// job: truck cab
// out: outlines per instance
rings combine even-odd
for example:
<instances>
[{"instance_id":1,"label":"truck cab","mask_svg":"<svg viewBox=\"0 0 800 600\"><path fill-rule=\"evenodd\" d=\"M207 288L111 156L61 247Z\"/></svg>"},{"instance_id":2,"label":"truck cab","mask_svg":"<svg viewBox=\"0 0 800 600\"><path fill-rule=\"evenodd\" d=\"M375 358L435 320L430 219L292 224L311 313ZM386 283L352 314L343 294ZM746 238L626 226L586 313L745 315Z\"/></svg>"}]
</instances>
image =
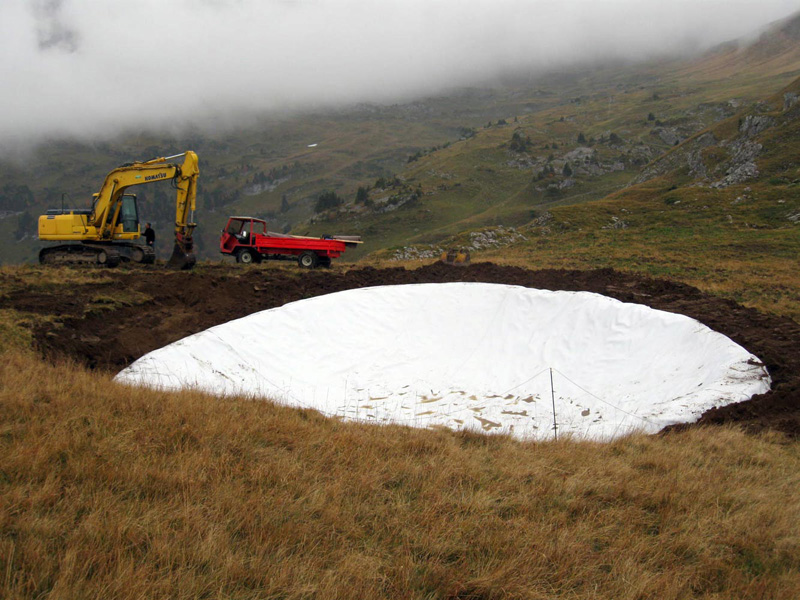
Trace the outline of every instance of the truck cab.
<instances>
[{"instance_id":1,"label":"truck cab","mask_svg":"<svg viewBox=\"0 0 800 600\"><path fill-rule=\"evenodd\" d=\"M251 246L250 242L255 239L256 235L267 236L267 226L266 221L248 217L230 217L226 227L222 230L221 247L222 252L235 250L239 246Z\"/></svg>"}]
</instances>

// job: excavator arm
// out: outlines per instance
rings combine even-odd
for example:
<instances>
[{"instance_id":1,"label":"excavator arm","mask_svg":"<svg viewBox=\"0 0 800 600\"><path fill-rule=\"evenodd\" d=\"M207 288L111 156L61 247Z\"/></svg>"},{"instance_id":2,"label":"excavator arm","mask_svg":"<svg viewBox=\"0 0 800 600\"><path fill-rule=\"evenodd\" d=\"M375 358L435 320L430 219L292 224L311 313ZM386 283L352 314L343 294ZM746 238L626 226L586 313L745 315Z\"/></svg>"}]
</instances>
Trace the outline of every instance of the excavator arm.
<instances>
[{"instance_id":1,"label":"excavator arm","mask_svg":"<svg viewBox=\"0 0 800 600\"><path fill-rule=\"evenodd\" d=\"M174 180L177 191L175 226L175 243L173 253L167 266L186 268L191 268L194 264L195 260L193 252L193 234L196 224L192 221L196 208L197 180L199 173L197 155L193 152L189 151L184 154L185 159L178 175ZM190 264L183 264L182 261L190 261Z\"/></svg>"}]
</instances>

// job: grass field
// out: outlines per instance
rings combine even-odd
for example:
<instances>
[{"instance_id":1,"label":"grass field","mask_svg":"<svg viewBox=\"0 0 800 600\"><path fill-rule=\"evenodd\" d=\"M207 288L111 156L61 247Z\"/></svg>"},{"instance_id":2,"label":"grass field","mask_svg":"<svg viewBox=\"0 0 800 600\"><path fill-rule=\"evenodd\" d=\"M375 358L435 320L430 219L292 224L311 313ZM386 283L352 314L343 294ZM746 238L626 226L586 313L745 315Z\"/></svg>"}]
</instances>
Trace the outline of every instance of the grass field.
<instances>
[{"instance_id":1,"label":"grass field","mask_svg":"<svg viewBox=\"0 0 800 600\"><path fill-rule=\"evenodd\" d=\"M196 598L762 598L793 599L800 584L800 539L798 535L800 460L798 445L775 434L752 436L733 429L710 428L656 437L633 436L608 444L566 441L542 444L522 443L505 437L340 423L315 414L245 399L221 400L195 393L166 394L117 386L105 374L89 373L73 364L47 365L25 350L6 350L0 367L2 426L0 437L0 593L4 598L151 597Z\"/></svg>"},{"instance_id":2,"label":"grass field","mask_svg":"<svg viewBox=\"0 0 800 600\"><path fill-rule=\"evenodd\" d=\"M47 362L31 349L35 325L59 326L51 314L0 310L0 598L161 597L190 598L560 598L632 599L711 598L793 599L800 584L800 540L798 536L800 448L797 440L774 432L748 434L734 427L697 428L658 436L632 435L608 444L565 439L549 443L525 443L501 436L348 423L250 398L220 399L194 392L166 393L117 386L109 373L92 371L68 361ZM111 281L103 270L6 267L0 270L0 297L27 292L68 297L67 289L105 285L103 294L92 293L84 310L104 311L153 301ZM571 266L604 248L619 248L622 256L645 242L598 237L597 244L572 248ZM547 250L531 245L529 251L557 258L556 241ZM756 295L760 282L746 279L736 284ZM786 298L786 313L797 313L798 301ZM532 261L521 251L510 262ZM235 267L225 285L237 286ZM640 268L653 271L650 254Z\"/></svg>"}]
</instances>

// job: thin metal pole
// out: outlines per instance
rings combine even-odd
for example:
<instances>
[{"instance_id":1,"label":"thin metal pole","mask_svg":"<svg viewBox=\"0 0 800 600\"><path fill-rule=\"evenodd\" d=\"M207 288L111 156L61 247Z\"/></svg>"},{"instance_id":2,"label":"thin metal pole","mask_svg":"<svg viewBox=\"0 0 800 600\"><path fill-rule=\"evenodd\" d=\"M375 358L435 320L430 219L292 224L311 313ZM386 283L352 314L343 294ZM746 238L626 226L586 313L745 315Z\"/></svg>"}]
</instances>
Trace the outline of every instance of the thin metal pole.
<instances>
[{"instance_id":1,"label":"thin metal pole","mask_svg":"<svg viewBox=\"0 0 800 600\"><path fill-rule=\"evenodd\" d=\"M555 442L558 439L557 434L557 428L556 413L554 396L553 373L552 367L550 369L551 396L552 401L553 415L554 426L554 430Z\"/></svg>"}]
</instances>

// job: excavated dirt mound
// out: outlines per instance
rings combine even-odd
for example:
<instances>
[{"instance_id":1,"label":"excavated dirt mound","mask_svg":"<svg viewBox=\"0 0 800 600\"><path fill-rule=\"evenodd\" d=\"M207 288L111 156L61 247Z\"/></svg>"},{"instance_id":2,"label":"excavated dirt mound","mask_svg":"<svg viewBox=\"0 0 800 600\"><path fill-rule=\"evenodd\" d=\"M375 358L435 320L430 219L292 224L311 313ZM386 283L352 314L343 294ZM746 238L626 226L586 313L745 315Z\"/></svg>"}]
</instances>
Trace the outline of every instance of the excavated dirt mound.
<instances>
[{"instance_id":1,"label":"excavated dirt mound","mask_svg":"<svg viewBox=\"0 0 800 600\"><path fill-rule=\"evenodd\" d=\"M800 431L800 325L789 319L766 315L705 293L686 285L603 269L590 271L546 270L534 271L479 262L466 268L437 264L414 270L361 268L343 272L253 268L243 269L226 265L204 267L193 272L174 273L145 268L107 273L111 282L71 288L62 295L28 293L7 296L0 305L18 310L58 315L65 327L40 329L34 332L39 351L51 359L68 356L94 368L116 372L148 352L215 325L293 301L339 291L368 286L461 281L512 284L542 289L595 292L618 299L689 316L736 341L765 362L773 379L773 390L749 401L710 410L703 415L701 423L740 422L750 430L777 429L795 437ZM153 298L143 303L103 307L87 311L91 299L121 288Z\"/></svg>"}]
</instances>

